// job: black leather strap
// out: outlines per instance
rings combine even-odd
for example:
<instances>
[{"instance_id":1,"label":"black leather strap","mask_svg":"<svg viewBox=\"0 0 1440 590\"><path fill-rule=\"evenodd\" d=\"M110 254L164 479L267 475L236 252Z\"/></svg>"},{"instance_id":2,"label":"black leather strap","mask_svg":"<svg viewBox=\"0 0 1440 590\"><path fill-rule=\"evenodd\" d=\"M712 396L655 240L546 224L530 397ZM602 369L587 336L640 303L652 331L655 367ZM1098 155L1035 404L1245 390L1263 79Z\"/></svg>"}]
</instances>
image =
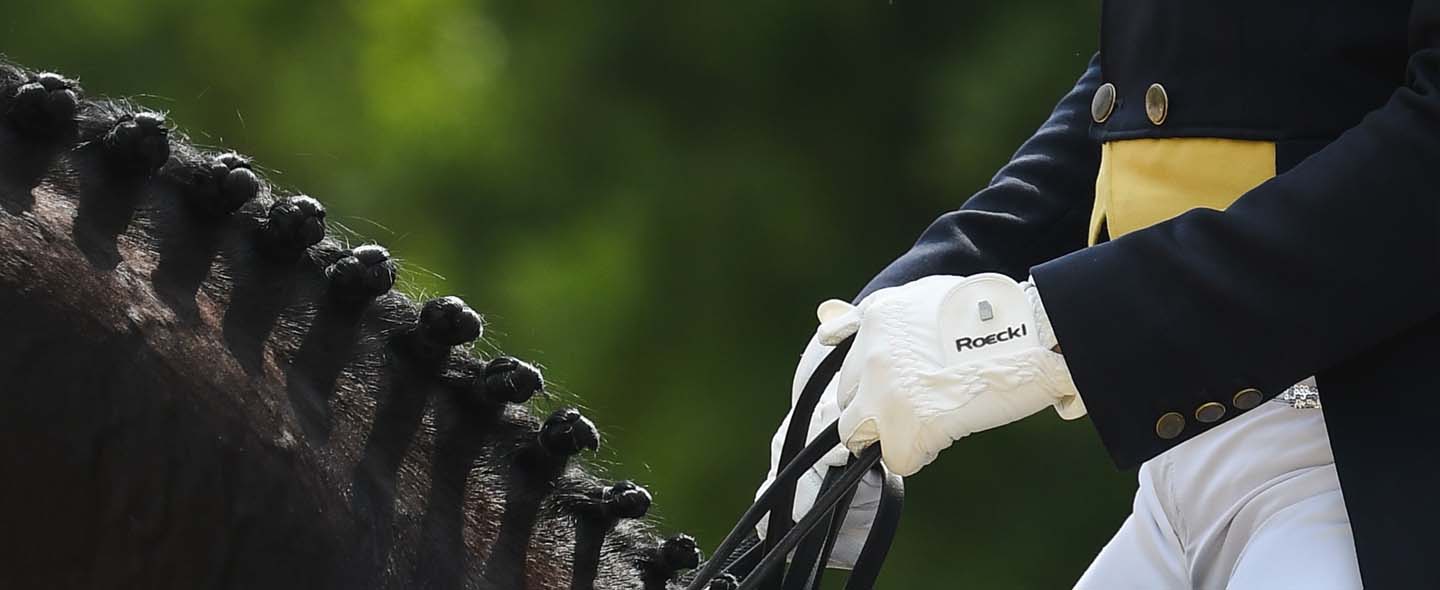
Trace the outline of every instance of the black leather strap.
<instances>
[{"instance_id":1,"label":"black leather strap","mask_svg":"<svg viewBox=\"0 0 1440 590\"><path fill-rule=\"evenodd\" d=\"M865 449L859 457L852 457L844 468L831 468L810 511L796 524L791 521L796 481L839 442L838 423L832 423L809 444L805 444L810 418L826 386L837 373L853 342L853 336L835 347L821 362L797 397L779 459L779 472L771 483L691 579L687 590L701 590L720 573L729 573L743 579L741 590L793 590L817 589L852 497L867 471L876 470L884 481L876 517L846 586L847 590L868 590L872 588L897 531L903 499L903 483L899 477L887 475L880 466L881 449L877 443ZM754 527L765 514L771 514L764 543L755 543ZM792 551L796 551L788 573L781 566ZM732 552L750 544L741 557L731 559Z\"/></svg>"},{"instance_id":2,"label":"black leather strap","mask_svg":"<svg viewBox=\"0 0 1440 590\"><path fill-rule=\"evenodd\" d=\"M779 539L765 555L755 569L740 586L740 590L754 590L767 581L766 575L782 564L790 553L807 533L823 523L828 524L827 515L850 490L855 487L872 466L878 465L881 454L879 445L872 445L864 450L857 460L851 462L845 469L834 487L819 496L810 510L783 538Z\"/></svg>"},{"instance_id":3,"label":"black leather strap","mask_svg":"<svg viewBox=\"0 0 1440 590\"><path fill-rule=\"evenodd\" d=\"M737 550L738 555L733 554L719 571L723 573L728 573L741 579L748 575L759 562L764 553L763 542L755 531L751 531L750 536L741 542ZM691 578L686 578L687 582Z\"/></svg>"},{"instance_id":4,"label":"black leather strap","mask_svg":"<svg viewBox=\"0 0 1440 590\"><path fill-rule=\"evenodd\" d=\"M778 461L778 466L787 466L794 461L801 448L805 446L811 418L818 403L830 381L839 371L855 337L851 336L833 348L819 364L809 378L795 402L786 434ZM794 482L786 482L780 493L780 499L773 507L773 513L787 516L782 518L771 518L767 525L766 544L767 550L774 546L774 542L784 536L791 524L789 516L793 509ZM777 478L772 487L783 484Z\"/></svg>"},{"instance_id":5,"label":"black leather strap","mask_svg":"<svg viewBox=\"0 0 1440 590\"><path fill-rule=\"evenodd\" d=\"M873 588L898 530L904 498L903 480L898 476L886 474L882 471L883 483L879 505L868 536L857 559L846 586L846 590L869 590Z\"/></svg>"},{"instance_id":6,"label":"black leather strap","mask_svg":"<svg viewBox=\"0 0 1440 590\"><path fill-rule=\"evenodd\" d=\"M828 526L818 527L809 533L797 548L791 558L789 567L784 575L783 584L784 590L810 590L817 587L819 578L823 577L824 566L837 538L837 534L857 489L851 488L828 514ZM832 467L828 469L818 493L823 494L836 484L844 470Z\"/></svg>"},{"instance_id":7,"label":"black leather strap","mask_svg":"<svg viewBox=\"0 0 1440 590\"><path fill-rule=\"evenodd\" d=\"M783 468L772 483L745 512L732 530L716 549L710 560L703 564L688 587L692 590L701 590L710 579L721 573L721 565L736 548L748 537L754 534L754 528L765 515L771 512L782 492L788 487L787 494L793 502L793 486L809 467L813 465L831 449L839 443L838 424L832 424L811 443L799 452L794 460ZM767 553L771 550L762 544L763 552ZM789 514L777 512L773 514Z\"/></svg>"}]
</instances>

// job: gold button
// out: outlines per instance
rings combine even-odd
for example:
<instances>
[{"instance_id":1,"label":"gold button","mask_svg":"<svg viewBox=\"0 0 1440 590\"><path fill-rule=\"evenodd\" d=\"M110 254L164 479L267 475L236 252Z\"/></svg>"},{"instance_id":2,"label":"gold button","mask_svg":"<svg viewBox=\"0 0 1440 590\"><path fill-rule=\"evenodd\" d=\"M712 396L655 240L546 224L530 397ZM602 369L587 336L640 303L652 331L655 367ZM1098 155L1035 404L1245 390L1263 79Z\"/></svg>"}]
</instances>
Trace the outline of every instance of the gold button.
<instances>
[{"instance_id":1,"label":"gold button","mask_svg":"<svg viewBox=\"0 0 1440 590\"><path fill-rule=\"evenodd\" d=\"M1226 407L1218 402L1208 402L1198 407L1195 413L1195 418L1202 423L1213 423L1218 421L1223 417L1226 412Z\"/></svg>"},{"instance_id":2,"label":"gold button","mask_svg":"<svg viewBox=\"0 0 1440 590\"><path fill-rule=\"evenodd\" d=\"M1157 421L1155 427L1156 434L1162 439L1173 439L1179 436L1185 425L1185 419L1179 412L1168 412L1160 417Z\"/></svg>"},{"instance_id":3,"label":"gold button","mask_svg":"<svg viewBox=\"0 0 1440 590\"><path fill-rule=\"evenodd\" d=\"M1155 83L1148 88L1145 97L1145 107L1147 116L1154 125L1162 125L1168 116L1168 96L1166 90L1162 85Z\"/></svg>"},{"instance_id":4,"label":"gold button","mask_svg":"<svg viewBox=\"0 0 1440 590\"><path fill-rule=\"evenodd\" d=\"M1256 407L1261 403L1263 396L1259 390L1252 388L1246 388L1236 393L1233 398L1232 405L1238 409L1247 410Z\"/></svg>"},{"instance_id":5,"label":"gold button","mask_svg":"<svg viewBox=\"0 0 1440 590\"><path fill-rule=\"evenodd\" d=\"M1106 121L1113 111L1116 98L1116 90L1114 85L1110 83L1104 83L1096 91L1093 97L1091 107L1092 120L1097 123L1102 123Z\"/></svg>"}]
</instances>

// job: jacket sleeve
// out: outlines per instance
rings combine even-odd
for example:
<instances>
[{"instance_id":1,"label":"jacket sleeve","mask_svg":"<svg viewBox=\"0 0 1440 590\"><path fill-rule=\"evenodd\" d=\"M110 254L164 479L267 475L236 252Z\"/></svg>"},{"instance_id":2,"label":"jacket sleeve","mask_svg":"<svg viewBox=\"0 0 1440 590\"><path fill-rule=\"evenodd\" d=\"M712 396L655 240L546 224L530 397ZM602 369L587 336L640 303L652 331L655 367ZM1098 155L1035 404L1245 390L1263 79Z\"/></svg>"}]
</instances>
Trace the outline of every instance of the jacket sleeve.
<instances>
[{"instance_id":1,"label":"jacket sleeve","mask_svg":"<svg viewBox=\"0 0 1440 590\"><path fill-rule=\"evenodd\" d=\"M1254 387L1267 399L1297 381L1362 352L1440 312L1440 90L1440 0L1418 0L1411 13L1411 53L1406 82L1380 108L1307 160L1251 190L1225 211L1194 210L1176 218L1037 266L1032 273L1082 398L1111 456L1123 468L1137 464L1211 427L1194 419L1197 407L1210 401L1226 404L1228 420L1251 404L1235 403L1237 393ZM1182 435L1165 441L1156 433L1157 418L1172 411L1186 419Z\"/></svg>"},{"instance_id":2,"label":"jacket sleeve","mask_svg":"<svg viewBox=\"0 0 1440 590\"><path fill-rule=\"evenodd\" d=\"M1100 83L1099 55L1095 55L1074 88L1062 98L1046 122L1021 147L985 188L973 196L959 209L940 216L924 232L911 249L890 264L863 289L857 300L876 290L906 283L922 277L940 274L968 275L983 272L1001 272L1023 281L1030 266L1084 247L1099 160L1099 145L1089 137L1090 124L1089 103Z\"/></svg>"}]
</instances>

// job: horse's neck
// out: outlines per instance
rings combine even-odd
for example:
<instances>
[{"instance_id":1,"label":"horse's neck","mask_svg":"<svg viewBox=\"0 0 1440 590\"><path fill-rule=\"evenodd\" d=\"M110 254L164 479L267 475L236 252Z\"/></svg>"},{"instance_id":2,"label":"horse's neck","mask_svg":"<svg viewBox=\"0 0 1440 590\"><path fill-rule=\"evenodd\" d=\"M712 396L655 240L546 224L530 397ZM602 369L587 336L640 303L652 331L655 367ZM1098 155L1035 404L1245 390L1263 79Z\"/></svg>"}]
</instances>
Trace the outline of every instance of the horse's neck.
<instances>
[{"instance_id":1,"label":"horse's neck","mask_svg":"<svg viewBox=\"0 0 1440 590\"><path fill-rule=\"evenodd\" d=\"M593 425L563 411L541 425L521 404L541 383L531 366L508 359L482 361L454 343L472 337L463 304L442 301L421 309L389 289L395 268L383 249L352 249L314 235L318 203L275 194L243 157L204 155L157 127L159 119L124 103L78 103L70 120L62 103L79 89L4 66L0 74L0 191L0 471L10 476L0 490L0 524L12 541L0 560L0 587L580 587L636 587L657 587L690 560L694 542L680 538L663 547L633 518L644 513L650 496L625 484L608 485L568 466L568 456L594 446Z\"/></svg>"}]
</instances>

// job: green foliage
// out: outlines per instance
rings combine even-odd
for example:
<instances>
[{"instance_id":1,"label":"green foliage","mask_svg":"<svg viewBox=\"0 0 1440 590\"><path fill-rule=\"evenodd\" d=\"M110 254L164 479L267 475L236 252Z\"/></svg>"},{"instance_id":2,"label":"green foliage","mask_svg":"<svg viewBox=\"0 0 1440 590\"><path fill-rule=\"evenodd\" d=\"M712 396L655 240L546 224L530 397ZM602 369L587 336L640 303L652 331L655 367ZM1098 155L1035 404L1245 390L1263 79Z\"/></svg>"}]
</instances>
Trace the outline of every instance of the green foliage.
<instances>
[{"instance_id":1,"label":"green foliage","mask_svg":"<svg viewBox=\"0 0 1440 590\"><path fill-rule=\"evenodd\" d=\"M488 316L493 345L543 363L568 400L580 399L605 433L603 455L613 471L649 484L668 528L687 530L712 547L747 504L764 471L770 434L787 406L793 363L814 326L813 305L828 297L849 298L936 215L980 188L1071 85L1095 47L1098 3L1063 0L1012 2L579 2L404 0L210 2L206 1L8 0L4 50L18 62L77 75L94 92L141 94L204 142L253 154L281 184L298 187L327 203L335 220L390 247L405 260L407 289L461 295ZM1114 471L1088 423L1063 423L1049 414L962 442L909 484L906 521L883 583L888 588L1059 588L1071 584L1127 513L1134 475Z\"/></svg>"}]
</instances>

